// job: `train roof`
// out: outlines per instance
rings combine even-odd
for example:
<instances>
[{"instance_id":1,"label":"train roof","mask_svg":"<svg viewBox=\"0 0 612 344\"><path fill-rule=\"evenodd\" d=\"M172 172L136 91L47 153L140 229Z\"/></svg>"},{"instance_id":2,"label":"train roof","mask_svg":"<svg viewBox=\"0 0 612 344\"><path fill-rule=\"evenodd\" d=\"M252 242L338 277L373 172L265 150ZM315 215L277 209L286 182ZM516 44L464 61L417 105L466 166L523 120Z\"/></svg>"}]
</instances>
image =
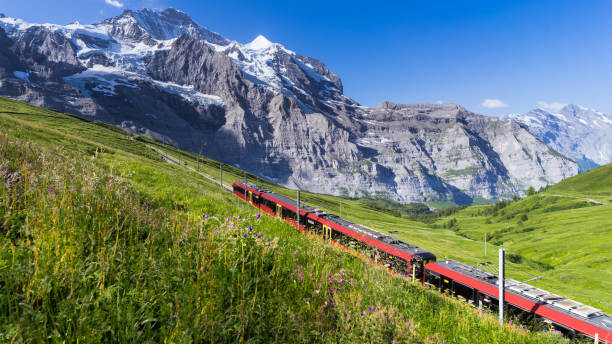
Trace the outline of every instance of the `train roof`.
<instances>
[{"instance_id":1,"label":"train roof","mask_svg":"<svg viewBox=\"0 0 612 344\"><path fill-rule=\"evenodd\" d=\"M424 259L436 258L434 254L417 246L404 242L384 233L365 226L348 221L335 214L325 212L302 203L299 204L301 210L334 223L375 240L412 255L416 255ZM246 185L247 187L270 196L297 209L297 202L290 198L280 195L269 190L247 182ZM240 184L245 185L244 183L237 182Z\"/></svg>"},{"instance_id":2,"label":"train roof","mask_svg":"<svg viewBox=\"0 0 612 344\"><path fill-rule=\"evenodd\" d=\"M558 312L562 313L581 320L608 331L612 331L612 317L593 307L585 305L579 302L569 299L512 279L505 279L505 291L529 300L535 303L543 305ZM478 269L475 267L453 260L447 260L434 263L431 263L480 281L498 288L499 284L498 277L492 273Z\"/></svg>"},{"instance_id":3,"label":"train roof","mask_svg":"<svg viewBox=\"0 0 612 344\"><path fill-rule=\"evenodd\" d=\"M357 224L342 218L337 215L328 213L321 213L316 215L360 234L384 243L394 248L412 255L416 255L424 259L435 258L434 254L426 250L415 245L404 242L389 235L363 225Z\"/></svg>"}]
</instances>

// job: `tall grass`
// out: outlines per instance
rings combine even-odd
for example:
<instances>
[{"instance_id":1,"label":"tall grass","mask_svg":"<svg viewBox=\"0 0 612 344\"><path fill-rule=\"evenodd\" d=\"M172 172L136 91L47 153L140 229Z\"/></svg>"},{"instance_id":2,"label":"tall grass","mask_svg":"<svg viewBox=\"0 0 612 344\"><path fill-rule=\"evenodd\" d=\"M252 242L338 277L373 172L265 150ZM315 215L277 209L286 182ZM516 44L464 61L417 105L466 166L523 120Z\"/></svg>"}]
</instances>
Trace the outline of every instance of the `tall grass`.
<instances>
[{"instance_id":1,"label":"tall grass","mask_svg":"<svg viewBox=\"0 0 612 344\"><path fill-rule=\"evenodd\" d=\"M492 317L481 317L465 306L398 277L291 228L228 199L212 194L196 213L171 198L148 193L133 183L140 176L115 172L99 154L82 156L61 148L39 149L27 141L0 134L0 342L166 342L257 343L281 342L364 343L396 342L419 343L548 343L565 341L553 332L532 334L509 328L500 329Z\"/></svg>"}]
</instances>

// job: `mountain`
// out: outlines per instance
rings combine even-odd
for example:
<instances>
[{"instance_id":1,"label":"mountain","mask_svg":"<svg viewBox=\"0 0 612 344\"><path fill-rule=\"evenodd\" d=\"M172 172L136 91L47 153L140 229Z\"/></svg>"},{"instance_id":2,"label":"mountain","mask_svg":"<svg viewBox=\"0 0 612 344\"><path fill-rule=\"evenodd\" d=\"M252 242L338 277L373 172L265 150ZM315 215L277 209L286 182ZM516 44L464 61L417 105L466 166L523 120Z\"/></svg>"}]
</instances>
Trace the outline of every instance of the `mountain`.
<instances>
[{"instance_id":1,"label":"mountain","mask_svg":"<svg viewBox=\"0 0 612 344\"><path fill-rule=\"evenodd\" d=\"M311 191L354 196L378 196L406 202L446 200L469 204L474 198L497 198L521 192L530 186L538 187L555 183L578 172L575 163L554 151L518 124L475 114L456 104L399 104L384 102L376 107L364 107L344 95L341 79L320 61L294 52L261 36L246 45L230 40L197 24L185 13L172 9L157 11L144 9L137 11L126 10L120 15L89 26L75 22L64 26L49 24L31 24L15 18L0 18L0 95L75 114L85 118L108 123L194 151L205 145L205 155L230 163L284 185L298 185Z\"/></svg>"},{"instance_id":2,"label":"mountain","mask_svg":"<svg viewBox=\"0 0 612 344\"><path fill-rule=\"evenodd\" d=\"M612 116L578 105L570 104L555 108L545 107L532 110L524 114L509 115L504 118L517 121L525 125L530 132L552 148L577 162L581 172L612 162Z\"/></svg>"}]
</instances>

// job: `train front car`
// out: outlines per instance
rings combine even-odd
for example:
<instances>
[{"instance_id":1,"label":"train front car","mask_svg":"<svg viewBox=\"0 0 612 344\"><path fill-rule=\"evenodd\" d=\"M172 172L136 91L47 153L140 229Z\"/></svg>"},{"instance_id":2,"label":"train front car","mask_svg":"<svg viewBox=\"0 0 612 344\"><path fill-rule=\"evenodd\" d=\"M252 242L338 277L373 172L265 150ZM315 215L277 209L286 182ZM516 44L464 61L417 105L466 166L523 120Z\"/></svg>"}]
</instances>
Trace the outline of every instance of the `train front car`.
<instances>
[{"instance_id":1,"label":"train front car","mask_svg":"<svg viewBox=\"0 0 612 344\"><path fill-rule=\"evenodd\" d=\"M571 336L578 334L592 338L598 337L600 341L612 344L612 317L603 313L597 309L534 287L530 285L507 279L505 283L506 289L504 296L508 310L516 314L526 315L527 314L544 319L549 322L558 330ZM498 299L499 293L497 276L490 273L456 261L450 260L446 261L428 263L425 267L425 282L444 291L449 290L452 294L465 298L468 302L480 307L485 306L494 311L498 310Z\"/></svg>"},{"instance_id":2,"label":"train front car","mask_svg":"<svg viewBox=\"0 0 612 344\"><path fill-rule=\"evenodd\" d=\"M374 261L401 275L409 277L419 281L423 278L424 264L436 260L435 255L419 247L406 243L376 230L346 220L336 215L316 210L308 215L309 219L314 228L314 233L321 234L324 239L332 240L344 246L366 254Z\"/></svg>"}]
</instances>

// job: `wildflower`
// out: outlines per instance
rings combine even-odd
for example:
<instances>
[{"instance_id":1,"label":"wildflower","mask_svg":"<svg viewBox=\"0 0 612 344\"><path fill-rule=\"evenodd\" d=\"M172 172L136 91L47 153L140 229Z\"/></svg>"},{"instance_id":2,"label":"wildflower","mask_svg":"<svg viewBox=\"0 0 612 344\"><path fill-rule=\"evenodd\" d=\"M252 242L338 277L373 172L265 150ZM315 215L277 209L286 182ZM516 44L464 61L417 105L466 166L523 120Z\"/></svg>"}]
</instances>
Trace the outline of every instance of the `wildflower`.
<instances>
[{"instance_id":1,"label":"wildflower","mask_svg":"<svg viewBox=\"0 0 612 344\"><path fill-rule=\"evenodd\" d=\"M328 282L331 283L332 281L332 279L330 278L328 278Z\"/></svg>"},{"instance_id":2,"label":"wildflower","mask_svg":"<svg viewBox=\"0 0 612 344\"><path fill-rule=\"evenodd\" d=\"M243 234L243 237L246 238L247 236L247 234Z\"/></svg>"},{"instance_id":3,"label":"wildflower","mask_svg":"<svg viewBox=\"0 0 612 344\"><path fill-rule=\"evenodd\" d=\"M363 311L360 315L362 318L364 315Z\"/></svg>"},{"instance_id":4,"label":"wildflower","mask_svg":"<svg viewBox=\"0 0 612 344\"><path fill-rule=\"evenodd\" d=\"M257 237L257 238L261 238L262 236L262 234L258 234Z\"/></svg>"},{"instance_id":5,"label":"wildflower","mask_svg":"<svg viewBox=\"0 0 612 344\"><path fill-rule=\"evenodd\" d=\"M292 254L295 255L297 254L297 250L295 250L295 252L294 250Z\"/></svg>"},{"instance_id":6,"label":"wildflower","mask_svg":"<svg viewBox=\"0 0 612 344\"><path fill-rule=\"evenodd\" d=\"M253 232L251 231L253 230L251 226L248 227L249 232Z\"/></svg>"},{"instance_id":7,"label":"wildflower","mask_svg":"<svg viewBox=\"0 0 612 344\"><path fill-rule=\"evenodd\" d=\"M258 213L256 216L257 219L260 219L261 216L262 215Z\"/></svg>"},{"instance_id":8,"label":"wildflower","mask_svg":"<svg viewBox=\"0 0 612 344\"><path fill-rule=\"evenodd\" d=\"M241 220L243 218L240 216L238 216L238 219Z\"/></svg>"},{"instance_id":9,"label":"wildflower","mask_svg":"<svg viewBox=\"0 0 612 344\"><path fill-rule=\"evenodd\" d=\"M206 216L203 218L208 219L211 217L209 215L204 215Z\"/></svg>"},{"instance_id":10,"label":"wildflower","mask_svg":"<svg viewBox=\"0 0 612 344\"><path fill-rule=\"evenodd\" d=\"M343 283L343 279L341 277L338 282L341 283Z\"/></svg>"},{"instance_id":11,"label":"wildflower","mask_svg":"<svg viewBox=\"0 0 612 344\"><path fill-rule=\"evenodd\" d=\"M319 294L320 290L317 289L315 292L317 293L315 294Z\"/></svg>"},{"instance_id":12,"label":"wildflower","mask_svg":"<svg viewBox=\"0 0 612 344\"><path fill-rule=\"evenodd\" d=\"M354 284L354 279L351 278L349 281L349 282L351 285Z\"/></svg>"},{"instance_id":13,"label":"wildflower","mask_svg":"<svg viewBox=\"0 0 612 344\"><path fill-rule=\"evenodd\" d=\"M386 318L386 322L389 322L390 321L389 318Z\"/></svg>"}]
</instances>

